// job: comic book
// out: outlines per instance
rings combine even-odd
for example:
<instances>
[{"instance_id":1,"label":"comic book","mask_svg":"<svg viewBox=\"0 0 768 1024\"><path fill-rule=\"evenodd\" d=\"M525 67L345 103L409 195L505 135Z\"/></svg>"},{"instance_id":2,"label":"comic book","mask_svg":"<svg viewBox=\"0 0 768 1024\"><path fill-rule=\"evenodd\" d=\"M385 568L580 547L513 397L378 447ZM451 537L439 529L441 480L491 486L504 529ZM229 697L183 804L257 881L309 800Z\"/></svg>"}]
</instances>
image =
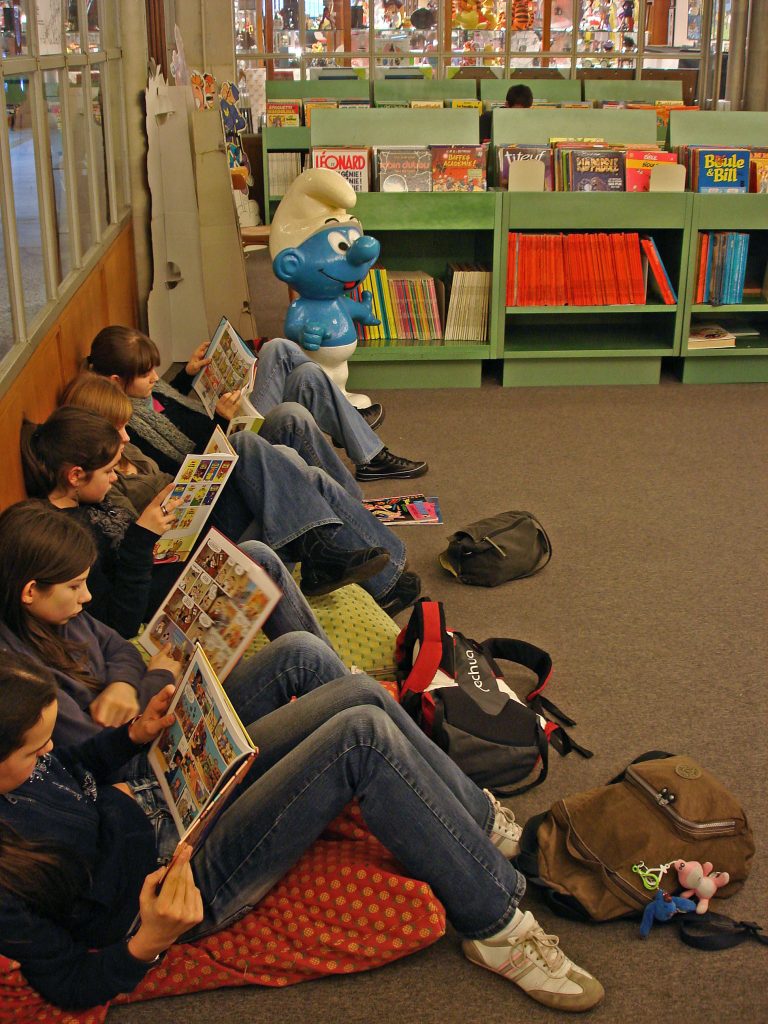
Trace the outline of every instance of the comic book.
<instances>
[{"instance_id":1,"label":"comic book","mask_svg":"<svg viewBox=\"0 0 768 1024\"><path fill-rule=\"evenodd\" d=\"M220 679L225 679L281 597L281 592L261 567L216 529L211 528L187 563L182 573L140 637L140 644L151 656L170 643L170 655L186 668L194 653L196 643L200 644Z\"/></svg>"},{"instance_id":2,"label":"comic book","mask_svg":"<svg viewBox=\"0 0 768 1024\"><path fill-rule=\"evenodd\" d=\"M607 191L624 191L624 152L616 149L574 149L569 152L569 161L568 166L570 191L584 191L588 192Z\"/></svg>"},{"instance_id":3,"label":"comic book","mask_svg":"<svg viewBox=\"0 0 768 1024\"><path fill-rule=\"evenodd\" d=\"M333 170L342 175L349 183L356 192L368 192L370 187L371 153L370 147L335 146L335 147L315 146L312 150L312 167L317 168L323 168Z\"/></svg>"},{"instance_id":4,"label":"comic book","mask_svg":"<svg viewBox=\"0 0 768 1024\"><path fill-rule=\"evenodd\" d=\"M299 127L301 123L302 105L300 100L281 100L267 99L266 104L266 127Z\"/></svg>"},{"instance_id":5,"label":"comic book","mask_svg":"<svg viewBox=\"0 0 768 1024\"><path fill-rule=\"evenodd\" d=\"M225 393L242 389L245 394L249 393L252 384L254 371L257 358L250 350L229 321L223 317L206 351L206 357L212 361L193 378L192 387L198 395L208 415L213 418L218 399Z\"/></svg>"},{"instance_id":6,"label":"comic book","mask_svg":"<svg viewBox=\"0 0 768 1024\"><path fill-rule=\"evenodd\" d=\"M437 497L426 497L423 493L415 494L368 499L364 499L363 505L375 517L389 526L400 525L427 524L441 524L442 520L439 503Z\"/></svg>"},{"instance_id":7,"label":"comic book","mask_svg":"<svg viewBox=\"0 0 768 1024\"><path fill-rule=\"evenodd\" d=\"M257 751L239 719L202 648L197 646L168 709L175 719L152 743L148 757L180 835L180 841L198 847L218 813L225 806L228 797L251 765Z\"/></svg>"},{"instance_id":8,"label":"comic book","mask_svg":"<svg viewBox=\"0 0 768 1024\"><path fill-rule=\"evenodd\" d=\"M431 156L429 147L411 146L388 146L375 148L377 189L382 192L430 192L432 187Z\"/></svg>"},{"instance_id":9,"label":"comic book","mask_svg":"<svg viewBox=\"0 0 768 1024\"><path fill-rule=\"evenodd\" d=\"M173 488L166 502L181 498L182 504L175 510L176 524L160 537L153 550L154 564L186 561L195 543L238 459L237 455L218 424L202 455L190 455L186 456L173 483Z\"/></svg>"},{"instance_id":10,"label":"comic book","mask_svg":"<svg viewBox=\"0 0 768 1024\"><path fill-rule=\"evenodd\" d=\"M486 169L487 147L482 145L456 145L444 146L430 145L432 156L432 192L468 192L485 191L487 187Z\"/></svg>"}]
</instances>

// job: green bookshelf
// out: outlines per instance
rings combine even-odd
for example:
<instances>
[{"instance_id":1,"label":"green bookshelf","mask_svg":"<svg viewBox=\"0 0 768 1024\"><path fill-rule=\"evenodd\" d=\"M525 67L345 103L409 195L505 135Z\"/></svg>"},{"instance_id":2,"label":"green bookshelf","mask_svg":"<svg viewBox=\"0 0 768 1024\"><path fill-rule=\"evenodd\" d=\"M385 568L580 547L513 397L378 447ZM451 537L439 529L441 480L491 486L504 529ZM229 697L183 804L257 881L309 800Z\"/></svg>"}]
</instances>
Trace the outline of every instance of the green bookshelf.
<instances>
[{"instance_id":1,"label":"green bookshelf","mask_svg":"<svg viewBox=\"0 0 768 1024\"><path fill-rule=\"evenodd\" d=\"M504 307L504 316L497 319L500 331L494 342L497 357L503 359L503 385L510 386L625 384L653 384L659 382L662 358L678 354L683 314L682 304L668 305L653 301L644 305L557 307ZM687 281L691 197L687 194L567 193L504 193L502 213L503 233L499 262L504 284L500 301L505 302L507 271L507 232L514 231L535 233L593 231L634 231L653 237L679 296Z\"/></svg>"},{"instance_id":2,"label":"green bookshelf","mask_svg":"<svg viewBox=\"0 0 768 1024\"><path fill-rule=\"evenodd\" d=\"M275 80L266 82L266 98L278 100L303 100L309 98L349 99L370 99L370 89L368 80L335 79L331 78L309 81ZM270 185L269 158L270 153L295 152L305 155L310 149L310 133L307 127L285 127L281 128L264 128L262 143L263 176L265 197L265 222L270 223L276 207L282 197L281 193L273 193Z\"/></svg>"},{"instance_id":3,"label":"green bookshelf","mask_svg":"<svg viewBox=\"0 0 768 1024\"><path fill-rule=\"evenodd\" d=\"M402 78L404 79L393 79L375 80L373 84L373 97L375 105L398 100L426 100L477 99L476 82L470 79L446 80L417 80Z\"/></svg>"},{"instance_id":4,"label":"green bookshelf","mask_svg":"<svg viewBox=\"0 0 768 1024\"><path fill-rule=\"evenodd\" d=\"M493 141L495 145L506 143L547 144L551 138L576 137L601 138L610 143L656 143L656 119L654 111L646 110L561 108L523 109L498 108L493 110Z\"/></svg>"},{"instance_id":5,"label":"green bookshelf","mask_svg":"<svg viewBox=\"0 0 768 1024\"><path fill-rule=\"evenodd\" d=\"M500 251L502 194L493 192L461 194L435 193L387 193L371 192L358 194L355 212L366 230L381 242L380 264L390 270L422 270L446 282L449 263L475 262L487 265L493 273L488 338L498 336L503 297L501 290ZM415 343L359 344L350 364L350 388L440 387L480 387L483 361L494 357L490 339L482 343ZM477 144L478 118L474 109L418 109L377 108L360 111L318 110L312 117L311 145L339 145L364 143L371 145Z\"/></svg>"},{"instance_id":6,"label":"green bookshelf","mask_svg":"<svg viewBox=\"0 0 768 1024\"><path fill-rule=\"evenodd\" d=\"M698 267L699 235L701 231L747 231L750 235L746 285L762 286L768 266L768 196L751 194L719 195L694 193L691 197L690 270L684 301L680 356L675 365L683 383L731 383L768 381L768 301L763 300L716 306L694 303ZM704 111L672 113L670 119L670 141L672 145L695 144L723 146L757 145L761 139L768 139L768 113ZM716 323L735 332L748 326L757 330L759 334L737 338L736 348L697 350L688 351L687 341L691 326L698 323Z\"/></svg>"},{"instance_id":7,"label":"green bookshelf","mask_svg":"<svg viewBox=\"0 0 768 1024\"><path fill-rule=\"evenodd\" d=\"M581 81L558 78L513 78L515 79L480 80L480 97L483 102L505 100L509 87L517 85L526 85L531 89L534 99L538 99L554 101L580 101L582 97Z\"/></svg>"}]
</instances>

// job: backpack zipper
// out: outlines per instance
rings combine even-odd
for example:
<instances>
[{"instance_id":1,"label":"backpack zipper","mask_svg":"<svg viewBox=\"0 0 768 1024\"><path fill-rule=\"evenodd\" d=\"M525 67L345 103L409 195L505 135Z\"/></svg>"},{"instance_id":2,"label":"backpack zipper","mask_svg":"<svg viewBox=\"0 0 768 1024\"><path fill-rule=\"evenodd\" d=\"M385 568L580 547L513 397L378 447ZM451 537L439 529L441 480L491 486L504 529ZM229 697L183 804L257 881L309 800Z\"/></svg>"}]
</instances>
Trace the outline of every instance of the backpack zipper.
<instances>
[{"instance_id":1,"label":"backpack zipper","mask_svg":"<svg viewBox=\"0 0 768 1024\"><path fill-rule=\"evenodd\" d=\"M494 542L491 537L506 531L500 530L493 534L484 536L481 540L488 542L492 547L496 549L499 554L503 557L507 557L506 551Z\"/></svg>"},{"instance_id":2,"label":"backpack zipper","mask_svg":"<svg viewBox=\"0 0 768 1024\"><path fill-rule=\"evenodd\" d=\"M610 876L614 882L639 909L644 909L649 900L636 891L634 887L621 876L616 870L609 867L590 849L575 830L567 808L563 802L561 805L565 816L568 822L570 839L581 854L602 867L605 872Z\"/></svg>"},{"instance_id":3,"label":"backpack zipper","mask_svg":"<svg viewBox=\"0 0 768 1024\"><path fill-rule=\"evenodd\" d=\"M738 823L736 819L725 819L717 821L702 823L693 822L683 817L672 808L650 784L636 774L632 767L628 767L625 774L627 780L652 799L662 812L670 818L678 831L693 838L699 839L705 836L723 836L737 834Z\"/></svg>"}]
</instances>

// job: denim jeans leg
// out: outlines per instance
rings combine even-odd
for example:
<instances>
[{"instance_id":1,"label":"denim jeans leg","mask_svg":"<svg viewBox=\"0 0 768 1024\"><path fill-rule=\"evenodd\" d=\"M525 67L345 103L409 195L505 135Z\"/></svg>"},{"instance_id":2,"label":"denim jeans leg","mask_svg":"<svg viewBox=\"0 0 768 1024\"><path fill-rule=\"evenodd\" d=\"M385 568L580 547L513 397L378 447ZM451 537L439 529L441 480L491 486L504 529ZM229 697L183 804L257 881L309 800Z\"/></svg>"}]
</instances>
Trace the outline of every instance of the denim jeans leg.
<instances>
[{"instance_id":1,"label":"denim jeans leg","mask_svg":"<svg viewBox=\"0 0 768 1024\"><path fill-rule=\"evenodd\" d=\"M282 402L296 402L311 412L320 429L342 444L350 458L356 464L366 463L382 450L383 443L319 365L296 343L287 339L274 338L260 349L258 369L252 400L263 415Z\"/></svg>"},{"instance_id":2,"label":"denim jeans leg","mask_svg":"<svg viewBox=\"0 0 768 1024\"><path fill-rule=\"evenodd\" d=\"M378 601L382 600L395 585L405 567L406 555L405 545L396 533L371 514L360 502L352 498L340 485L316 468L308 467L304 475L312 479L316 488L343 523L332 538L336 545L349 549L363 547L382 546L389 552L390 560L382 571L360 584L366 590Z\"/></svg>"},{"instance_id":3,"label":"denim jeans leg","mask_svg":"<svg viewBox=\"0 0 768 1024\"><path fill-rule=\"evenodd\" d=\"M263 629L266 636L271 640L295 631L310 633L322 640L333 650L331 643L297 584L288 568L271 548L259 541L242 541L239 546L246 554L262 567L270 578L280 589L282 596L265 623Z\"/></svg>"},{"instance_id":4,"label":"denim jeans leg","mask_svg":"<svg viewBox=\"0 0 768 1024\"><path fill-rule=\"evenodd\" d=\"M315 466L326 472L358 500L362 499L362 491L349 470L340 459L309 411L296 402L283 402L267 414L259 435L274 445L286 446L296 451L307 464ZM353 410L358 418L364 423L358 412Z\"/></svg>"},{"instance_id":5,"label":"denim jeans leg","mask_svg":"<svg viewBox=\"0 0 768 1024\"><path fill-rule=\"evenodd\" d=\"M256 722L293 698L309 692L329 681L347 674L348 669L326 642L308 633L294 632L278 638L252 656L241 660L226 680L226 692L240 719L245 723Z\"/></svg>"},{"instance_id":6,"label":"denim jeans leg","mask_svg":"<svg viewBox=\"0 0 768 1024\"><path fill-rule=\"evenodd\" d=\"M487 799L436 746L426 739L379 685L369 680L351 676L334 681L272 713L251 728L253 739L267 756L257 758L240 794L215 825L192 864L207 916L186 938L204 934L228 923L258 902L352 798L357 799L369 828L397 858L409 876L427 881L446 908L450 922L465 935L481 939L497 932L510 920L525 889L524 880L490 842L480 821L491 813Z\"/></svg>"},{"instance_id":7,"label":"denim jeans leg","mask_svg":"<svg viewBox=\"0 0 768 1024\"><path fill-rule=\"evenodd\" d=\"M248 431L239 431L230 440L240 458L212 515L212 520L234 543L242 538L260 540L276 550L313 527L340 524L340 520L314 486L309 486L299 460L295 462L258 435Z\"/></svg>"}]
</instances>

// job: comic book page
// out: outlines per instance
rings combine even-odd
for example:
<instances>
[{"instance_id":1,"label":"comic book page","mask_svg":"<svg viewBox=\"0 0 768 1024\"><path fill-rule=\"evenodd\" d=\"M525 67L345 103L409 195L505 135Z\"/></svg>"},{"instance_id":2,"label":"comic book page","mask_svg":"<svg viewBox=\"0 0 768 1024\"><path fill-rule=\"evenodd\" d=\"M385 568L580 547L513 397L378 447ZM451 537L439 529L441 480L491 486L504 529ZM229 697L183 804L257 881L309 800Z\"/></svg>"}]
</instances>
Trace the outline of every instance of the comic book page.
<instances>
[{"instance_id":1,"label":"comic book page","mask_svg":"<svg viewBox=\"0 0 768 1024\"><path fill-rule=\"evenodd\" d=\"M205 819L210 819L215 799L245 760L250 764L255 748L229 701L223 688L202 649L198 646L179 684L169 709L175 720L152 743L148 756L182 839L188 841Z\"/></svg>"},{"instance_id":2,"label":"comic book page","mask_svg":"<svg viewBox=\"0 0 768 1024\"><path fill-rule=\"evenodd\" d=\"M173 483L172 490L165 502L181 499L182 503L175 511L176 524L159 538L153 550L154 564L187 560L238 459L221 428L217 426L203 454L186 456Z\"/></svg>"},{"instance_id":3,"label":"comic book page","mask_svg":"<svg viewBox=\"0 0 768 1024\"><path fill-rule=\"evenodd\" d=\"M194 652L196 642L200 644L218 677L224 680L235 665L282 595L280 591L264 570L216 529L212 527L188 562L182 574L141 635L140 644L151 656L169 642L171 656L186 668Z\"/></svg>"},{"instance_id":4,"label":"comic book page","mask_svg":"<svg viewBox=\"0 0 768 1024\"><path fill-rule=\"evenodd\" d=\"M434 496L428 497L421 493L416 494L366 499L362 500L364 507L376 518L390 526L399 525L428 524L442 524L442 518L438 499Z\"/></svg>"},{"instance_id":5,"label":"comic book page","mask_svg":"<svg viewBox=\"0 0 768 1024\"><path fill-rule=\"evenodd\" d=\"M253 373L257 358L248 348L243 340L227 319L223 317L206 351L206 357L212 361L194 377L192 386L209 415L213 417L218 399L225 393L243 389L247 394L252 386Z\"/></svg>"}]
</instances>

